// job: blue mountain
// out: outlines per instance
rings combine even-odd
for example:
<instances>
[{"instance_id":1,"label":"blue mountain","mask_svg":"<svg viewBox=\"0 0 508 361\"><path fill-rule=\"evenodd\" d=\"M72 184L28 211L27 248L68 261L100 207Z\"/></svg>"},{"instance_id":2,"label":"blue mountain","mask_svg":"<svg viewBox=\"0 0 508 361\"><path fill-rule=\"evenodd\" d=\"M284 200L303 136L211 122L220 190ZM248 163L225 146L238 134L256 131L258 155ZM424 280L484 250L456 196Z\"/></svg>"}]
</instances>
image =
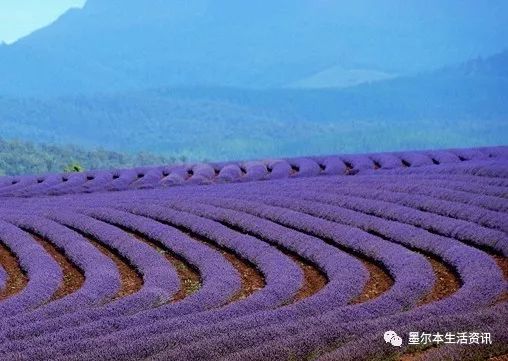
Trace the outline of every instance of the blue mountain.
<instances>
[{"instance_id":1,"label":"blue mountain","mask_svg":"<svg viewBox=\"0 0 508 361\"><path fill-rule=\"evenodd\" d=\"M379 2L372 0L264 0L250 1L228 0L89 0L83 8L70 10L51 25L33 33L13 44L0 46L0 95L38 95L86 94L178 86L224 86L246 88L274 88L279 87L357 84L359 79L350 80L351 74L361 74L361 83L424 71L478 56L492 54L508 46L508 1L494 0L483 6L472 0L432 0L421 2L390 0Z\"/></svg>"}]
</instances>

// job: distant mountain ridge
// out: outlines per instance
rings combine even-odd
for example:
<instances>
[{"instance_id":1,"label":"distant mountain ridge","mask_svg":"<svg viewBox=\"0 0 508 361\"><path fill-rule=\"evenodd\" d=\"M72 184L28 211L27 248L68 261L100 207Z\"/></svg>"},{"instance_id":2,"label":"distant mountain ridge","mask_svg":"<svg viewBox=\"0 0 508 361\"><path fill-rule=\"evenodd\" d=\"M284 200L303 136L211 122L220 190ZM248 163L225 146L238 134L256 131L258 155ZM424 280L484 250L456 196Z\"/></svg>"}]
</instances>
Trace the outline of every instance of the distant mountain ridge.
<instances>
[{"instance_id":1,"label":"distant mountain ridge","mask_svg":"<svg viewBox=\"0 0 508 361\"><path fill-rule=\"evenodd\" d=\"M251 1L221 0L89 0L83 9L69 11L53 24L32 34L9 46L0 46L0 94L24 96L103 93L162 87L197 86L255 88L275 88L297 83L335 67L347 70L362 69L366 82L375 80L378 73L406 74L434 68L479 55L491 54L508 45L508 3L496 0L479 10L467 2L456 0L431 0L421 4L395 0L378 3L367 0L351 2L344 0L283 0L275 2L267 0ZM345 82L340 73L330 86Z\"/></svg>"}]
</instances>

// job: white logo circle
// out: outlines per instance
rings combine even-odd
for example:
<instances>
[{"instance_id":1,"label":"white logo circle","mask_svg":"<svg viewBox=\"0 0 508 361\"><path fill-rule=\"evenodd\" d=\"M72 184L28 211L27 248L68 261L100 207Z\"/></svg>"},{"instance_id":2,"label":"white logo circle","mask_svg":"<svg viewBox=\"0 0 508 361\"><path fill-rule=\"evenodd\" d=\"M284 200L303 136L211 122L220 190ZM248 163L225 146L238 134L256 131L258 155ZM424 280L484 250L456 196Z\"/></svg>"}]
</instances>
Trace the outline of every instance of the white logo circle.
<instances>
[{"instance_id":1,"label":"white logo circle","mask_svg":"<svg viewBox=\"0 0 508 361\"><path fill-rule=\"evenodd\" d=\"M394 336L393 338L392 336L391 342L390 340L392 346L401 347L402 343L402 338L398 336Z\"/></svg>"}]
</instances>

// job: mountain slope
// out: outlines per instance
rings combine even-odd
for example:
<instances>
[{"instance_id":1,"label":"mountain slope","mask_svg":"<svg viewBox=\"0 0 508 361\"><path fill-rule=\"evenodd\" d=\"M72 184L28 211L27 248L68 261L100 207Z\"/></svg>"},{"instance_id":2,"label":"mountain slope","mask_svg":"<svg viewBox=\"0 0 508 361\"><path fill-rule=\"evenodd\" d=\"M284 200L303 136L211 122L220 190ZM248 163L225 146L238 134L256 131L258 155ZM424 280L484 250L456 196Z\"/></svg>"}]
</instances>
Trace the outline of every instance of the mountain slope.
<instances>
[{"instance_id":1,"label":"mountain slope","mask_svg":"<svg viewBox=\"0 0 508 361\"><path fill-rule=\"evenodd\" d=\"M508 51L489 58L479 59L437 71L416 76L399 78L345 89L300 90L292 89L251 90L233 88L198 87L188 88L168 88L108 95L63 97L45 100L25 98L0 97L0 132L4 137L61 143L73 143L88 147L100 146L122 152L148 151L165 155L182 154L191 159L230 159L345 152L395 150L421 148L508 144L508 78L506 74Z\"/></svg>"},{"instance_id":2,"label":"mountain slope","mask_svg":"<svg viewBox=\"0 0 508 361\"><path fill-rule=\"evenodd\" d=\"M445 2L433 0L423 5L392 0L380 4L369 0L356 1L298 0L241 2L230 0L89 0L83 9L70 11L53 24L9 46L0 46L0 94L21 95L73 94L133 90L166 86L228 86L245 88L285 86L313 76L333 67L339 67L346 70L363 69L367 72L408 73L440 66L481 54L492 53L507 45L508 2L497 0L480 9L467 2L455 0Z\"/></svg>"}]
</instances>

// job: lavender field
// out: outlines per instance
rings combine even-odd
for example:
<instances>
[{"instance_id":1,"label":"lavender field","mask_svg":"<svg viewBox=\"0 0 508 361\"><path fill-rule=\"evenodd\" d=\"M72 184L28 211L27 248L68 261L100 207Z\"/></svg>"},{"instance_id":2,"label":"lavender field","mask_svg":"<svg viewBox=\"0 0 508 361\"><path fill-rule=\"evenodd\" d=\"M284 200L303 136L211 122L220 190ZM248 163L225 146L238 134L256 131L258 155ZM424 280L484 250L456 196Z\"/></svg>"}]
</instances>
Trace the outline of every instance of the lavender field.
<instances>
[{"instance_id":1,"label":"lavender field","mask_svg":"<svg viewBox=\"0 0 508 361\"><path fill-rule=\"evenodd\" d=\"M494 360L505 360L508 354L508 290L508 147L482 148L280 159L257 161L201 164L0 178L0 360L153 360ZM437 334L455 333L457 337L417 344L408 338L413 332ZM464 332L492 337L465 344L458 335ZM387 330L395 331L403 341L399 347L383 340Z\"/></svg>"}]
</instances>

